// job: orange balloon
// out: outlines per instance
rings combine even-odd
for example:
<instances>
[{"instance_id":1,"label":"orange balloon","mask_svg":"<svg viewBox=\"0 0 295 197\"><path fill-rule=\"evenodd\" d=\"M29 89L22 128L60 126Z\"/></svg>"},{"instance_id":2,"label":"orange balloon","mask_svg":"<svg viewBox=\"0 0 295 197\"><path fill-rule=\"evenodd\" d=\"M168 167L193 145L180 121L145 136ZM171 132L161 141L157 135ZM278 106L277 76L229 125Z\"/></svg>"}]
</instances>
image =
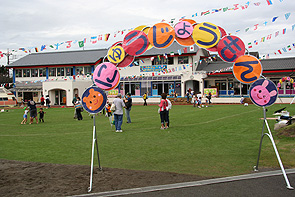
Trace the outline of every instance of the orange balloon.
<instances>
[{"instance_id":1,"label":"orange balloon","mask_svg":"<svg viewBox=\"0 0 295 197\"><path fill-rule=\"evenodd\" d=\"M183 46L190 46L194 44L195 44L195 42L191 36L187 38L180 38L176 36L175 38L178 43Z\"/></svg>"},{"instance_id":2,"label":"orange balloon","mask_svg":"<svg viewBox=\"0 0 295 197\"><path fill-rule=\"evenodd\" d=\"M191 19L184 19L181 21L186 21L193 25L196 24L196 21L195 21Z\"/></svg>"},{"instance_id":3,"label":"orange balloon","mask_svg":"<svg viewBox=\"0 0 295 197\"><path fill-rule=\"evenodd\" d=\"M254 82L259 79L262 73L262 66L260 62L256 57L249 55L245 55L238 57L234 64L233 68L233 72L236 79L242 83L247 84L253 83Z\"/></svg>"},{"instance_id":4,"label":"orange balloon","mask_svg":"<svg viewBox=\"0 0 295 197\"><path fill-rule=\"evenodd\" d=\"M157 23L149 29L148 36L149 41L154 47L159 48L166 48L170 46L174 41L175 37L175 32L174 30L169 24L165 23Z\"/></svg>"}]
</instances>

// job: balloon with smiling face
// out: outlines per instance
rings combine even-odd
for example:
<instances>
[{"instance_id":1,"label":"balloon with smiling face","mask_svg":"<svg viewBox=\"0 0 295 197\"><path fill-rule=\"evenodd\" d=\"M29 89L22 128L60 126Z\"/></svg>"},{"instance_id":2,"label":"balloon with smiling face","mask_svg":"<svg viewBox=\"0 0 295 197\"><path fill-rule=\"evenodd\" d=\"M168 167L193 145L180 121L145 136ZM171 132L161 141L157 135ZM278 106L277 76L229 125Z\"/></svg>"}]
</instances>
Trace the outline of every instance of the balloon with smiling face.
<instances>
[{"instance_id":1,"label":"balloon with smiling face","mask_svg":"<svg viewBox=\"0 0 295 197\"><path fill-rule=\"evenodd\" d=\"M259 79L252 84L249 90L250 98L255 105L262 107L264 107L272 105L276 101L278 93L277 90L277 88L273 82L269 80L265 79Z\"/></svg>"},{"instance_id":2,"label":"balloon with smiling face","mask_svg":"<svg viewBox=\"0 0 295 197\"><path fill-rule=\"evenodd\" d=\"M105 107L107 98L106 95L103 90L97 87L91 87L87 89L86 89L83 94L82 97L82 105L85 110L90 113L94 114L99 112Z\"/></svg>"},{"instance_id":3,"label":"balloon with smiling face","mask_svg":"<svg viewBox=\"0 0 295 197\"><path fill-rule=\"evenodd\" d=\"M149 29L148 35L148 39L151 45L152 45L157 48L166 48L170 46L174 41L175 37L175 32L174 30L169 24L165 23L157 23Z\"/></svg>"}]
</instances>

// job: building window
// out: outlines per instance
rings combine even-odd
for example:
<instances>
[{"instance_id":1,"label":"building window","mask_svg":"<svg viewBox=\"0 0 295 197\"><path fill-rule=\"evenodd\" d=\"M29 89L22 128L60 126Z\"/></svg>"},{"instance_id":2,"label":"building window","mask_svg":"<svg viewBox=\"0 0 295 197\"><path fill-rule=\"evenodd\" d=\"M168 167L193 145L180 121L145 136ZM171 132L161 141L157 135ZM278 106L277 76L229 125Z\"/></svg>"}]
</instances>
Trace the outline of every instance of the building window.
<instances>
[{"instance_id":1,"label":"building window","mask_svg":"<svg viewBox=\"0 0 295 197\"><path fill-rule=\"evenodd\" d=\"M84 67L84 73L87 74L91 75L91 66L86 66L88 67Z\"/></svg>"},{"instance_id":2,"label":"building window","mask_svg":"<svg viewBox=\"0 0 295 197\"><path fill-rule=\"evenodd\" d=\"M178 59L178 64L188 64L189 63L188 58L188 56L179 56Z\"/></svg>"},{"instance_id":3,"label":"building window","mask_svg":"<svg viewBox=\"0 0 295 197\"><path fill-rule=\"evenodd\" d=\"M45 77L46 75L46 68L39 68L39 77Z\"/></svg>"},{"instance_id":4,"label":"building window","mask_svg":"<svg viewBox=\"0 0 295 197\"><path fill-rule=\"evenodd\" d=\"M23 77L30 77L30 69L23 69Z\"/></svg>"},{"instance_id":5,"label":"building window","mask_svg":"<svg viewBox=\"0 0 295 197\"><path fill-rule=\"evenodd\" d=\"M63 67L61 68L57 68L57 76L64 76L64 68Z\"/></svg>"},{"instance_id":6,"label":"building window","mask_svg":"<svg viewBox=\"0 0 295 197\"><path fill-rule=\"evenodd\" d=\"M83 75L83 67L76 67L76 75Z\"/></svg>"},{"instance_id":7,"label":"building window","mask_svg":"<svg viewBox=\"0 0 295 197\"><path fill-rule=\"evenodd\" d=\"M73 68L71 67L67 67L66 70L66 76L72 76L73 74Z\"/></svg>"},{"instance_id":8,"label":"building window","mask_svg":"<svg viewBox=\"0 0 295 197\"><path fill-rule=\"evenodd\" d=\"M49 76L56 76L56 68L49 68Z\"/></svg>"},{"instance_id":9,"label":"building window","mask_svg":"<svg viewBox=\"0 0 295 197\"><path fill-rule=\"evenodd\" d=\"M38 77L38 69L31 69L31 77Z\"/></svg>"},{"instance_id":10,"label":"building window","mask_svg":"<svg viewBox=\"0 0 295 197\"><path fill-rule=\"evenodd\" d=\"M22 70L20 69L16 69L15 72L15 76L18 77L22 77Z\"/></svg>"},{"instance_id":11,"label":"building window","mask_svg":"<svg viewBox=\"0 0 295 197\"><path fill-rule=\"evenodd\" d=\"M21 98L23 97L23 92L18 92L18 97Z\"/></svg>"},{"instance_id":12,"label":"building window","mask_svg":"<svg viewBox=\"0 0 295 197\"><path fill-rule=\"evenodd\" d=\"M216 81L215 84L215 86L219 88L219 90L226 90L226 81Z\"/></svg>"}]
</instances>

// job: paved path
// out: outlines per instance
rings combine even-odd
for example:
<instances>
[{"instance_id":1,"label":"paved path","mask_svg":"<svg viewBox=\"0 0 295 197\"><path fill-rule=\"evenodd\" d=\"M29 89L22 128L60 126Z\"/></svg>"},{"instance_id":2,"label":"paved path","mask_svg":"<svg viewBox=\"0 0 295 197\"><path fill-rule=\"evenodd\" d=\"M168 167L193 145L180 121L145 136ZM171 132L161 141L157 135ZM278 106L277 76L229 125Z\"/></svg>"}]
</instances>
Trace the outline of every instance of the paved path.
<instances>
[{"instance_id":1,"label":"paved path","mask_svg":"<svg viewBox=\"0 0 295 197\"><path fill-rule=\"evenodd\" d=\"M281 171L281 170L274 171L257 173L238 176L221 178L198 181L156 186L147 187L130 189L106 192L96 193L81 195L80 196L90 197L105 196L114 196L137 197L154 197L159 196L163 197L196 196L224 196L228 197L235 196L261 196L265 197L269 196L290 197L295 196L295 190L290 190L286 188L286 183ZM291 186L295 187L295 169L287 169L286 172Z\"/></svg>"}]
</instances>

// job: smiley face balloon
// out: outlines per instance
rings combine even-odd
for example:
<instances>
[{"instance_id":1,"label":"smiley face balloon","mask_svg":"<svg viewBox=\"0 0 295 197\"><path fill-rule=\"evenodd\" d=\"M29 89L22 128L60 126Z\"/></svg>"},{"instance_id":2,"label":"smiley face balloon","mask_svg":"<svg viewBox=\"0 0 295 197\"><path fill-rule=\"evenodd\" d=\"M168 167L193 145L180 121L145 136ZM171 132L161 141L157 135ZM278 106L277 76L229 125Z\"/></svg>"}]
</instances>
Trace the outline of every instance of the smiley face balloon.
<instances>
[{"instance_id":1,"label":"smiley face balloon","mask_svg":"<svg viewBox=\"0 0 295 197\"><path fill-rule=\"evenodd\" d=\"M148 35L148 39L151 45L152 45L157 48L166 48L170 46L174 41L175 37L175 32L174 30L169 24L165 23L157 23L149 29Z\"/></svg>"},{"instance_id":2,"label":"smiley face balloon","mask_svg":"<svg viewBox=\"0 0 295 197\"><path fill-rule=\"evenodd\" d=\"M103 90L97 87L91 87L87 89L86 89L83 94L82 97L82 105L85 110L90 113L94 114L99 112L105 107L107 99L107 97Z\"/></svg>"}]
</instances>

